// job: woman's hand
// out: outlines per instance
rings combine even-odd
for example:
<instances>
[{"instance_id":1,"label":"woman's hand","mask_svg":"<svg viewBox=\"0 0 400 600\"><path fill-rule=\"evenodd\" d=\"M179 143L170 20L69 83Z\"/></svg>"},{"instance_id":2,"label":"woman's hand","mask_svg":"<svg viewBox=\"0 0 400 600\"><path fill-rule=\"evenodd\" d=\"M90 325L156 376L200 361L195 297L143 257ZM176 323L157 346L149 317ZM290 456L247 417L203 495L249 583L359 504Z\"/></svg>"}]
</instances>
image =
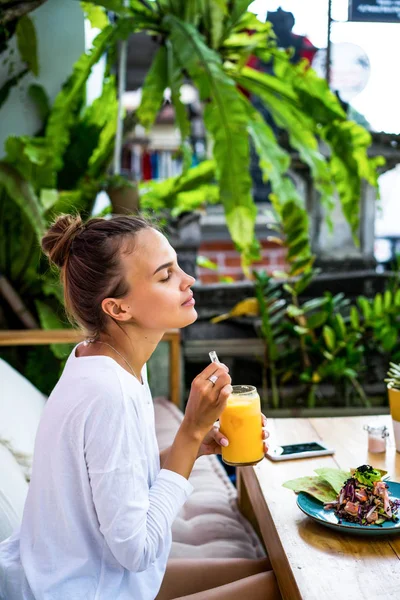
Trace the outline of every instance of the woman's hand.
<instances>
[{"instance_id":1,"label":"woman's hand","mask_svg":"<svg viewBox=\"0 0 400 600\"><path fill-rule=\"evenodd\" d=\"M204 455L221 454L221 447L230 445L227 438L221 433L217 424L215 424L206 435L203 440L200 446L197 458Z\"/></svg>"},{"instance_id":2,"label":"woman's hand","mask_svg":"<svg viewBox=\"0 0 400 600\"><path fill-rule=\"evenodd\" d=\"M266 454L269 448L269 444L265 441L269 438L270 434L268 430L266 429L267 425L267 420L264 414L261 415L262 419L262 438L264 441L264 455Z\"/></svg>"},{"instance_id":3,"label":"woman's hand","mask_svg":"<svg viewBox=\"0 0 400 600\"><path fill-rule=\"evenodd\" d=\"M182 425L185 430L189 431L201 441L210 430L213 424L219 417L225 407L228 397L232 392L231 379L228 372L229 370L226 366L220 363L211 363L193 380L184 418Z\"/></svg>"},{"instance_id":4,"label":"woman's hand","mask_svg":"<svg viewBox=\"0 0 400 600\"><path fill-rule=\"evenodd\" d=\"M229 445L229 440L220 432L218 423L215 424L205 436L200 446L197 458L204 455L221 454L222 448ZM262 438L264 441L264 455L267 452L269 447L266 441L270 435L266 428L267 420L264 414L261 415L262 421Z\"/></svg>"}]
</instances>

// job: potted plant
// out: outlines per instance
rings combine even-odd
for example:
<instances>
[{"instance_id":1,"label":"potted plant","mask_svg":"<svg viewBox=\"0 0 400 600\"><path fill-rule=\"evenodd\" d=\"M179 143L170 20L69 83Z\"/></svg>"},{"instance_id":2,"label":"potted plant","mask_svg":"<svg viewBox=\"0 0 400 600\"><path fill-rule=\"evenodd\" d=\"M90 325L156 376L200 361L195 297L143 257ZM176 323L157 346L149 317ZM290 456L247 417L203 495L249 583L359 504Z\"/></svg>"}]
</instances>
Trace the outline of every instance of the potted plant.
<instances>
[{"instance_id":1,"label":"potted plant","mask_svg":"<svg viewBox=\"0 0 400 600\"><path fill-rule=\"evenodd\" d=\"M105 190L109 196L114 214L124 214L137 212L139 209L139 195L137 185L132 181L120 175L115 174L106 178L105 186Z\"/></svg>"}]
</instances>

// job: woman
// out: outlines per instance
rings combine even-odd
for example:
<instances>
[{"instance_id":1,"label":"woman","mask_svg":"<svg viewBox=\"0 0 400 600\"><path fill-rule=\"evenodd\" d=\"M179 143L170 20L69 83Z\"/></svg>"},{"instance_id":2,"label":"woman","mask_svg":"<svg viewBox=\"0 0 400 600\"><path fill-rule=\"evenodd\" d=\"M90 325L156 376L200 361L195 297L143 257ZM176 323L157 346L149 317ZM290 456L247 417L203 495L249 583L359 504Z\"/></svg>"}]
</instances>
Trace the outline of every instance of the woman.
<instances>
[{"instance_id":1,"label":"woman","mask_svg":"<svg viewBox=\"0 0 400 600\"><path fill-rule=\"evenodd\" d=\"M147 382L146 364L167 329L185 327L196 320L192 287L195 280L179 268L175 252L165 237L141 217L120 216L109 219L93 218L83 225L80 217L60 216L42 240L42 247L52 263L60 267L67 313L88 334L88 339L74 348L67 361L63 374L46 403L36 437L31 481L20 528L0 546L0 592L5 600L168 600L177 598L233 600L247 595L251 600L280 598L276 582L267 560L169 560L172 522L193 489L188 479L197 456L218 451L220 444L228 444L213 425L223 409L231 390L231 380L225 365L212 363L193 381L183 421L170 448L159 453L155 434L153 405Z\"/></svg>"}]
</instances>

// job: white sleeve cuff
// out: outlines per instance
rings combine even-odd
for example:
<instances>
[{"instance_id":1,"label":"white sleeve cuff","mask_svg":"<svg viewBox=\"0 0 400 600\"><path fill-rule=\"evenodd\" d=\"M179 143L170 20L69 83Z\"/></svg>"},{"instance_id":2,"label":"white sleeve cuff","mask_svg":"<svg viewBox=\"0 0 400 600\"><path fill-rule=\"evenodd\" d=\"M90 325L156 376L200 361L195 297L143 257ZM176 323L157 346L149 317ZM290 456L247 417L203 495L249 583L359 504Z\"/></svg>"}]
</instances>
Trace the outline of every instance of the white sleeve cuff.
<instances>
[{"instance_id":1,"label":"white sleeve cuff","mask_svg":"<svg viewBox=\"0 0 400 600\"><path fill-rule=\"evenodd\" d=\"M179 474L173 471L166 469L161 469L158 475L158 479L162 479L168 481L177 485L180 489L184 491L186 497L189 497L192 493L194 489L192 485L186 478Z\"/></svg>"}]
</instances>

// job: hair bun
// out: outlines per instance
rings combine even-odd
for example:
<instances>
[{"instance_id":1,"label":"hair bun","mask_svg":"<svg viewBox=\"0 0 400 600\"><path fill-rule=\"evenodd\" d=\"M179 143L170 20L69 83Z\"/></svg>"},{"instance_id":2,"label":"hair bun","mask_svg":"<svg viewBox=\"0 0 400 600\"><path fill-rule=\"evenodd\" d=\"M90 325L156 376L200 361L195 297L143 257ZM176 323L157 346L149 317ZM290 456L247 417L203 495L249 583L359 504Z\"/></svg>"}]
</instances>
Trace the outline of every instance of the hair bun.
<instances>
[{"instance_id":1,"label":"hair bun","mask_svg":"<svg viewBox=\"0 0 400 600\"><path fill-rule=\"evenodd\" d=\"M73 240L82 227L82 218L78 215L75 216L68 214L66 215L60 215L49 229L47 233L43 236L41 244L43 252L48 256L49 260L60 268L64 266L70 250Z\"/></svg>"}]
</instances>

